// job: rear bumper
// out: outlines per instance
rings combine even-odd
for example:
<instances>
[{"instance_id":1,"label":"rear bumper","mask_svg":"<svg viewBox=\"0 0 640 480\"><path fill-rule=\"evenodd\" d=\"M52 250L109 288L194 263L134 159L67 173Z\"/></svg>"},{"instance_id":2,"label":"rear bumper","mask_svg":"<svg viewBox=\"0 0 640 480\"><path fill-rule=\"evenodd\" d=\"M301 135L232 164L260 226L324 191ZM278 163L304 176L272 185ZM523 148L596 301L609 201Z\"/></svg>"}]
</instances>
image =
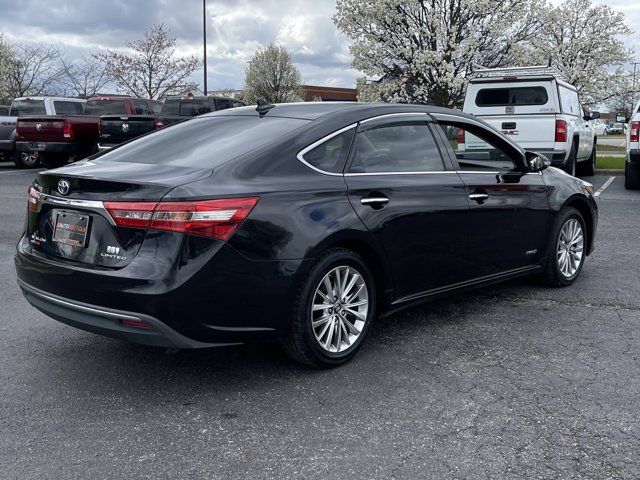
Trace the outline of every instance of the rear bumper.
<instances>
[{"instance_id":1,"label":"rear bumper","mask_svg":"<svg viewBox=\"0 0 640 480\"><path fill-rule=\"evenodd\" d=\"M628 162L633 165L640 165L640 150L636 149L631 149L628 153Z\"/></svg>"},{"instance_id":2,"label":"rear bumper","mask_svg":"<svg viewBox=\"0 0 640 480\"><path fill-rule=\"evenodd\" d=\"M13 140L0 140L0 152L2 152L13 151L15 146L15 141Z\"/></svg>"},{"instance_id":3,"label":"rear bumper","mask_svg":"<svg viewBox=\"0 0 640 480\"><path fill-rule=\"evenodd\" d=\"M231 345L231 343L206 343L187 338L153 317L143 314L117 310L83 303L44 292L19 280L17 280L27 301L33 306L47 315L67 325L93 333L145 345L170 348L205 348L219 346ZM150 327L136 327L123 324L127 321L145 322Z\"/></svg>"},{"instance_id":4,"label":"rear bumper","mask_svg":"<svg viewBox=\"0 0 640 480\"><path fill-rule=\"evenodd\" d=\"M17 151L26 152L60 153L74 153L76 150L76 146L74 143L58 142L39 142L19 141L15 141L15 147ZM44 148L33 147L32 144L44 144Z\"/></svg>"},{"instance_id":5,"label":"rear bumper","mask_svg":"<svg viewBox=\"0 0 640 480\"><path fill-rule=\"evenodd\" d=\"M565 165L567 158L567 151L562 150L542 149L537 150L531 150L537 153L542 154L550 160L553 166L561 166Z\"/></svg>"}]
</instances>

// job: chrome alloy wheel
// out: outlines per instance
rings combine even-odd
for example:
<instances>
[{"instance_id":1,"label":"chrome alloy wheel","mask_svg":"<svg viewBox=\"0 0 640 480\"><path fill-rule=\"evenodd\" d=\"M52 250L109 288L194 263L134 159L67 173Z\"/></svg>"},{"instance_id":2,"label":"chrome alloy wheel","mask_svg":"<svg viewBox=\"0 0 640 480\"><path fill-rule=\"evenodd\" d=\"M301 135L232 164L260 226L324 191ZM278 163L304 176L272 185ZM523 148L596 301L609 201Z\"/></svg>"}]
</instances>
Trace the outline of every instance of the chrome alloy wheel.
<instances>
[{"instance_id":1,"label":"chrome alloy wheel","mask_svg":"<svg viewBox=\"0 0 640 480\"><path fill-rule=\"evenodd\" d=\"M37 151L36 153L31 152L27 153L28 152L22 152L20 153L21 157L21 160L22 164L26 167L34 167L38 164L39 160Z\"/></svg>"},{"instance_id":2,"label":"chrome alloy wheel","mask_svg":"<svg viewBox=\"0 0 640 480\"><path fill-rule=\"evenodd\" d=\"M342 265L334 268L325 275L317 287L313 299L311 310L312 328L319 345L326 351L333 353L342 352L346 350L360 337L366 321L369 308L368 289L363 277L354 267Z\"/></svg>"},{"instance_id":3,"label":"chrome alloy wheel","mask_svg":"<svg viewBox=\"0 0 640 480\"><path fill-rule=\"evenodd\" d=\"M570 279L576 274L580 267L583 258L584 246L584 235L582 226L578 220L574 218L570 218L561 228L557 243L557 263L559 270L563 277Z\"/></svg>"}]
</instances>

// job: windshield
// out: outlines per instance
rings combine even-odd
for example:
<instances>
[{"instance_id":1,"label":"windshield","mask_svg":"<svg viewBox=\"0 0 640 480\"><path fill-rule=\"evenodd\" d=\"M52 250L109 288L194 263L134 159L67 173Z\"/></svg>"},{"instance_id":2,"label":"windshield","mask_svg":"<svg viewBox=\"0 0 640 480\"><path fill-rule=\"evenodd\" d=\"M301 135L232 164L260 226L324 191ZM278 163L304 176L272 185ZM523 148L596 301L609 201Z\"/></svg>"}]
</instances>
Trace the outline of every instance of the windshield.
<instances>
[{"instance_id":1,"label":"windshield","mask_svg":"<svg viewBox=\"0 0 640 480\"><path fill-rule=\"evenodd\" d=\"M31 115L46 115L46 111L45 107L44 100L24 99L26 100L13 100L11 107L11 115L16 117L20 116Z\"/></svg>"},{"instance_id":2,"label":"windshield","mask_svg":"<svg viewBox=\"0 0 640 480\"><path fill-rule=\"evenodd\" d=\"M191 120L163 129L122 146L100 157L96 161L126 162L162 165L173 165L186 167L211 169L241 155L263 146L308 123L308 121L294 118L245 116L218 116Z\"/></svg>"},{"instance_id":3,"label":"windshield","mask_svg":"<svg viewBox=\"0 0 640 480\"><path fill-rule=\"evenodd\" d=\"M87 102L85 109L85 115L93 116L126 114L125 100L91 100Z\"/></svg>"},{"instance_id":4,"label":"windshield","mask_svg":"<svg viewBox=\"0 0 640 480\"><path fill-rule=\"evenodd\" d=\"M195 116L211 112L211 110L208 98L201 98L197 99L169 99L165 101L162 112L163 115L172 116L170 115L179 116Z\"/></svg>"}]
</instances>

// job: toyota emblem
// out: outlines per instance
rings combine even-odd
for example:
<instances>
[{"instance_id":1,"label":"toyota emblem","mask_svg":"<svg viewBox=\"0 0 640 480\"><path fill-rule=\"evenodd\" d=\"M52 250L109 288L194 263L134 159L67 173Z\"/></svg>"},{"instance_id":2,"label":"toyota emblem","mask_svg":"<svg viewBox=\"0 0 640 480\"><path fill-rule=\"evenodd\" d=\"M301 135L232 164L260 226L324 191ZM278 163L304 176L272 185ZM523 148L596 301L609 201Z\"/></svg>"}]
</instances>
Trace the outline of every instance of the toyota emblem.
<instances>
[{"instance_id":1,"label":"toyota emblem","mask_svg":"<svg viewBox=\"0 0 640 480\"><path fill-rule=\"evenodd\" d=\"M57 188L58 192L62 195L66 195L68 194L70 189L70 185L69 181L65 179L60 179L57 185Z\"/></svg>"},{"instance_id":2,"label":"toyota emblem","mask_svg":"<svg viewBox=\"0 0 640 480\"><path fill-rule=\"evenodd\" d=\"M42 124L40 123L36 123L36 125L35 126L37 131L40 131L42 127Z\"/></svg>"},{"instance_id":3,"label":"toyota emblem","mask_svg":"<svg viewBox=\"0 0 640 480\"><path fill-rule=\"evenodd\" d=\"M122 131L126 133L127 132L129 131L129 124L127 123L123 123L121 129L122 127Z\"/></svg>"}]
</instances>

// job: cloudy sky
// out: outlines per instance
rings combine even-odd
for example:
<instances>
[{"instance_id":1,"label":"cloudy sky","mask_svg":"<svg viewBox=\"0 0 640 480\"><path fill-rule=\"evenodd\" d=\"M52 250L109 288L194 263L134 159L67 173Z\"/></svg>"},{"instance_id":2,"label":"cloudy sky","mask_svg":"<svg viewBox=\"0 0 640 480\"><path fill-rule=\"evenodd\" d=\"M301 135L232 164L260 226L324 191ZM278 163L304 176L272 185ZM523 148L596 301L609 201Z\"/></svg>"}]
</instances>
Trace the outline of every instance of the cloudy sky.
<instances>
[{"instance_id":1,"label":"cloudy sky","mask_svg":"<svg viewBox=\"0 0 640 480\"><path fill-rule=\"evenodd\" d=\"M208 75L209 89L222 88L241 88L244 67L258 46L274 42L285 45L292 53L306 84L353 87L358 73L351 68L347 39L338 32L331 20L335 7L335 0L208 0ZM25 42L34 41L56 44L70 57L82 56L101 49L122 47L125 41L139 38L152 24L164 22L177 39L179 50L184 53L202 55L202 0L0 0L0 30L7 40ZM625 40L628 46L637 46L637 59L640 60L640 0L595 0L599 3L606 3L626 14L628 25L637 26L635 35ZM201 73L194 79L201 81Z\"/></svg>"}]
</instances>

